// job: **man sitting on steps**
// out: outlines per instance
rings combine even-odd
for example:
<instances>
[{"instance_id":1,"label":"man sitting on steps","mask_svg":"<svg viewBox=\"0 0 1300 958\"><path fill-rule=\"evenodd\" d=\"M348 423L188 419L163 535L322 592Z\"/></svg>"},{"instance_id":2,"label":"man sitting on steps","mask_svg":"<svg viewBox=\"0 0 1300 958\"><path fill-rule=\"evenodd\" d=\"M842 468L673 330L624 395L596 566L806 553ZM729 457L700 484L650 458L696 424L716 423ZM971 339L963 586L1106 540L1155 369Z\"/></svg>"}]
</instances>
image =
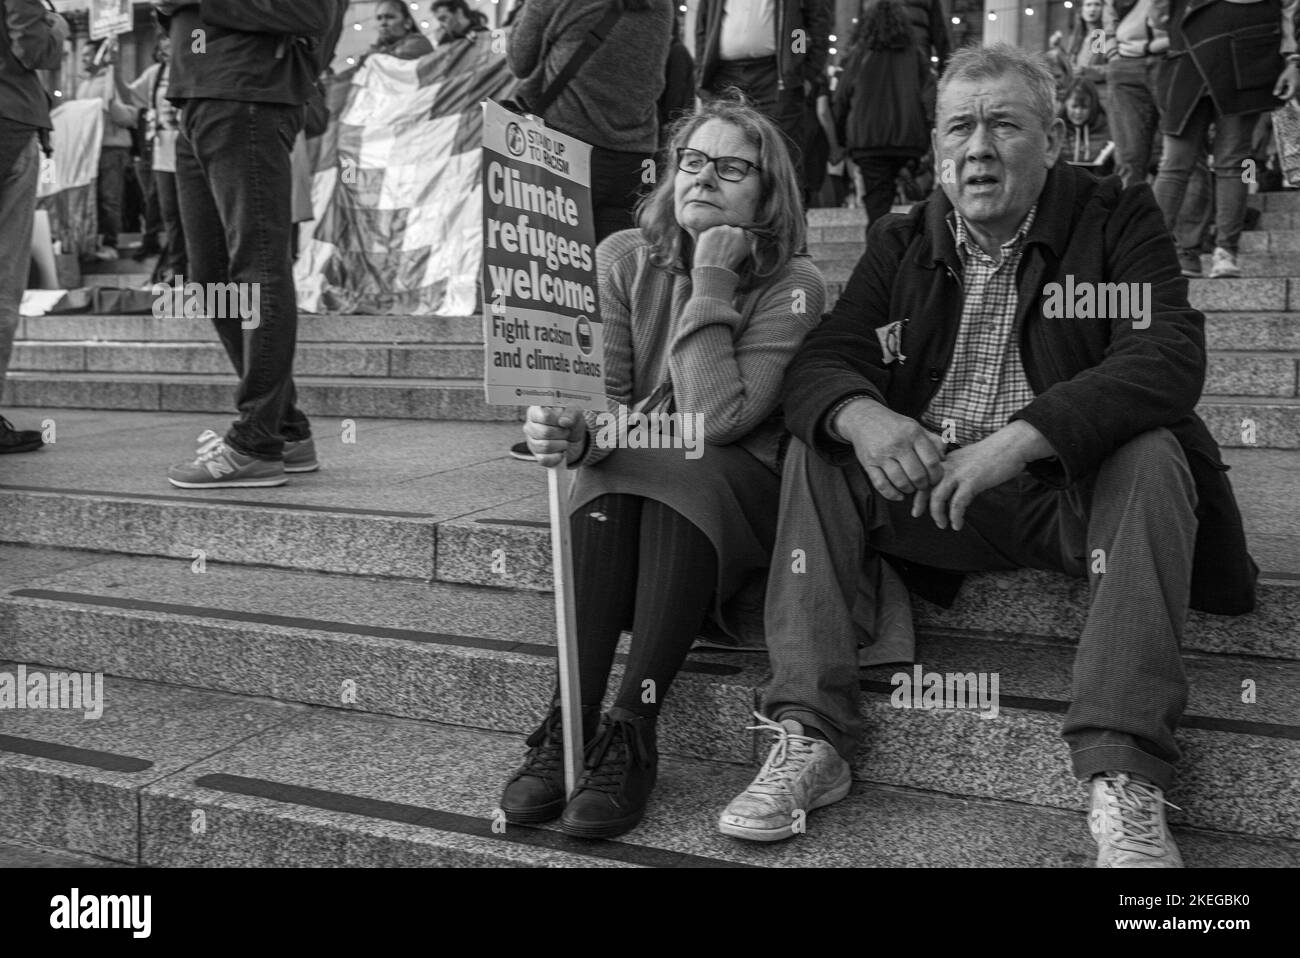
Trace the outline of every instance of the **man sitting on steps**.
<instances>
[{"instance_id":1,"label":"man sitting on steps","mask_svg":"<svg viewBox=\"0 0 1300 958\"><path fill-rule=\"evenodd\" d=\"M759 841L789 837L803 813L839 800L850 790L850 762L862 737L858 670L863 561L884 557L919 594L948 605L964 572L1031 567L1089 578L1090 604L1075 660L1071 703L1063 728L1076 776L1091 786L1091 824L1101 867L1179 867L1182 862L1165 820L1164 797L1180 754L1174 735L1188 695L1179 646L1188 606L1234 615L1252 610L1257 568L1248 555L1239 513L1215 441L1194 411L1205 377L1204 316L1188 304L1186 283L1149 186L1101 180L1057 161L1064 131L1053 113L1053 78L1040 59L1000 43L955 54L941 82L933 144L943 193L872 225L865 251L832 314L808 337L787 373L783 400L793 439L784 467L779 524L765 612L773 674L761 720L778 738L759 776L720 817L723 833Z\"/></svg>"}]
</instances>

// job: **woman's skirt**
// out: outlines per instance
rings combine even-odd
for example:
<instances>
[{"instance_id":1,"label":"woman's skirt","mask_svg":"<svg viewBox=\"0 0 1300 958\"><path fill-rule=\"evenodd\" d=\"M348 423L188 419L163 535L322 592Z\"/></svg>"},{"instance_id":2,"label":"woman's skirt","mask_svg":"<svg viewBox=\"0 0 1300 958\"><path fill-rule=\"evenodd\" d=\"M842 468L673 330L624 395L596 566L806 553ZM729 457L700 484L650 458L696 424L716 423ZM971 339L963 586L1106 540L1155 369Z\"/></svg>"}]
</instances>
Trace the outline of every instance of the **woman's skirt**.
<instances>
[{"instance_id":1,"label":"woman's skirt","mask_svg":"<svg viewBox=\"0 0 1300 958\"><path fill-rule=\"evenodd\" d=\"M767 572L776 531L779 497L779 476L738 445L703 445L701 457L687 460L684 449L617 449L595 465L580 467L571 491L570 516L578 514L595 499L605 494L625 494L656 500L678 512L703 532L712 543L719 563L712 619L739 647L762 647L762 611Z\"/></svg>"}]
</instances>

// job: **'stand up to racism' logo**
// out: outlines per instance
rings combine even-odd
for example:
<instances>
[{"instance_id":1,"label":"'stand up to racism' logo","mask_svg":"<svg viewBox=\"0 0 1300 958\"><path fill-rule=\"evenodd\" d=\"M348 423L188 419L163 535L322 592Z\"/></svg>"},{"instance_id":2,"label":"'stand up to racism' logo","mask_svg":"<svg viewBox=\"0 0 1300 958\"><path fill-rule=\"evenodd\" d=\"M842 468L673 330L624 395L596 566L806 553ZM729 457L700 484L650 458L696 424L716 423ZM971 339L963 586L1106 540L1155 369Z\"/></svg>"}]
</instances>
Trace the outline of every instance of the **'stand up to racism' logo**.
<instances>
[{"instance_id":1,"label":"'stand up to racism' logo","mask_svg":"<svg viewBox=\"0 0 1300 958\"><path fill-rule=\"evenodd\" d=\"M506 145L509 152L512 156L519 156L523 154L526 148L524 135L520 126L516 122L511 122L507 124L506 133Z\"/></svg>"},{"instance_id":2,"label":"'stand up to racism' logo","mask_svg":"<svg viewBox=\"0 0 1300 958\"><path fill-rule=\"evenodd\" d=\"M587 316L581 315L576 319L575 330L577 345L584 356L591 355L594 343L592 328Z\"/></svg>"}]
</instances>

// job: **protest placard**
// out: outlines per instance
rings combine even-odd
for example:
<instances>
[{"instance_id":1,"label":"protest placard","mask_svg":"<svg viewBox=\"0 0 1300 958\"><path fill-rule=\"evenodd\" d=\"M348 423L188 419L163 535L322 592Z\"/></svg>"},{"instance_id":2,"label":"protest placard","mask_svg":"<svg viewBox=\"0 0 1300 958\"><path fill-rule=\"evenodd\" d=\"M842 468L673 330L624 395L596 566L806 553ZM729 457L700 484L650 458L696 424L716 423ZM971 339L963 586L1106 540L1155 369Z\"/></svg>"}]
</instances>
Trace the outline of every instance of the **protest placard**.
<instances>
[{"instance_id":1,"label":"protest placard","mask_svg":"<svg viewBox=\"0 0 1300 958\"><path fill-rule=\"evenodd\" d=\"M549 129L538 118L520 116L491 101L485 101L483 131L483 309L486 401L492 404L568 406L605 411L603 342L595 268L595 236L590 203L590 145Z\"/></svg>"},{"instance_id":2,"label":"protest placard","mask_svg":"<svg viewBox=\"0 0 1300 958\"><path fill-rule=\"evenodd\" d=\"M603 329L600 321L595 266L595 234L590 197L590 145L549 129L536 117L518 115L489 100L484 102L482 173L483 213L483 315L486 401L491 404L560 406L605 411ZM566 795L574 792L583 751L572 562L568 513L569 471L562 465L547 469Z\"/></svg>"},{"instance_id":3,"label":"protest placard","mask_svg":"<svg viewBox=\"0 0 1300 958\"><path fill-rule=\"evenodd\" d=\"M131 32L133 24L133 16L131 0L91 0L89 11L90 36L92 40L100 40L108 37Z\"/></svg>"}]
</instances>

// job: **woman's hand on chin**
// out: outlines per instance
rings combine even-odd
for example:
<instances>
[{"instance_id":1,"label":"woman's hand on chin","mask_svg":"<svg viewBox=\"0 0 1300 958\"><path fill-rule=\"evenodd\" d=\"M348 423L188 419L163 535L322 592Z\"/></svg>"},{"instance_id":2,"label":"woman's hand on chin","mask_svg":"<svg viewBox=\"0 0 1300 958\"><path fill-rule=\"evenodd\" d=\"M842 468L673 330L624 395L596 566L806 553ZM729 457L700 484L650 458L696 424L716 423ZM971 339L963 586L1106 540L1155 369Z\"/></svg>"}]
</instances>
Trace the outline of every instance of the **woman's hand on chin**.
<instances>
[{"instance_id":1,"label":"woman's hand on chin","mask_svg":"<svg viewBox=\"0 0 1300 958\"><path fill-rule=\"evenodd\" d=\"M586 423L579 409L547 406L530 406L527 411L526 420L523 431L529 447L541 465L548 467L565 465L579 457L582 453L586 431Z\"/></svg>"},{"instance_id":2,"label":"woman's hand on chin","mask_svg":"<svg viewBox=\"0 0 1300 958\"><path fill-rule=\"evenodd\" d=\"M717 225L704 230L696 241L692 266L697 267L711 266L723 268L739 273L740 267L748 257L754 256L755 250L755 236L745 228L729 225Z\"/></svg>"}]
</instances>

